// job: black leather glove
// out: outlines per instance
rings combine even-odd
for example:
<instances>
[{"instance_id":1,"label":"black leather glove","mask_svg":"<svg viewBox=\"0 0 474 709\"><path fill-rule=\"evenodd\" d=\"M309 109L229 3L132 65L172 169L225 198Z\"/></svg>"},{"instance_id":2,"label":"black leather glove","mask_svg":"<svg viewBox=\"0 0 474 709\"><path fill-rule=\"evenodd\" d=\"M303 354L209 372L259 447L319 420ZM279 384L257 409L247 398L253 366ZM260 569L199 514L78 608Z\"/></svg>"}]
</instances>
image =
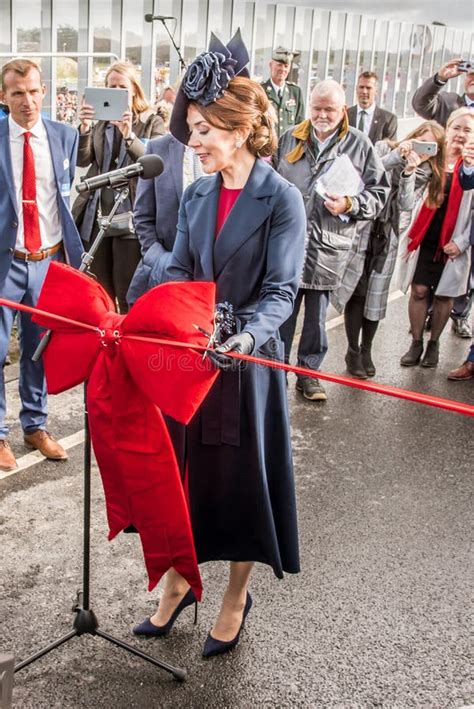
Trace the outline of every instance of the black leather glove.
<instances>
[{"instance_id":1,"label":"black leather glove","mask_svg":"<svg viewBox=\"0 0 474 709\"><path fill-rule=\"evenodd\" d=\"M247 355L253 351L255 344L254 337L248 332L244 332L234 335L229 338L221 345L216 348L216 351L220 353L225 353L231 351Z\"/></svg>"},{"instance_id":2,"label":"black leather glove","mask_svg":"<svg viewBox=\"0 0 474 709\"><path fill-rule=\"evenodd\" d=\"M226 356L225 353L232 351L243 354L249 354L253 351L255 344L253 336L247 332L243 332L232 336L213 351L208 350L207 354L216 367L225 371L235 371L242 367L246 363Z\"/></svg>"}]
</instances>

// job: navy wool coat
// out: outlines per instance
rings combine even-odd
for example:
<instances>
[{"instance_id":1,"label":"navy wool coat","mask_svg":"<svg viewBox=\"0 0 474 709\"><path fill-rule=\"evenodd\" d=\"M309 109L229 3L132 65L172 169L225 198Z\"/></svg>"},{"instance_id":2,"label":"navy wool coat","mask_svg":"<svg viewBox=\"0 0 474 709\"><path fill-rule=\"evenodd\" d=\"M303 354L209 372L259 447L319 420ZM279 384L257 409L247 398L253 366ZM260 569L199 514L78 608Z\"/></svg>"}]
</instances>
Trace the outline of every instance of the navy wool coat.
<instances>
[{"instance_id":1,"label":"navy wool coat","mask_svg":"<svg viewBox=\"0 0 474 709\"><path fill-rule=\"evenodd\" d=\"M202 406L186 429L187 470L191 517L199 563L211 560L258 561L270 565L278 577L299 571L299 560L292 456L284 372L252 364L238 372L222 372ZM291 314L303 264L306 221L303 201L298 189L282 178L265 161L257 160L246 184L216 239L215 234L218 201L222 180L220 174L199 179L186 190L180 207L177 237L167 271L167 280L216 281L218 302L233 303L239 329L250 332L255 340L255 355L283 360L283 347L277 330Z\"/></svg>"}]
</instances>

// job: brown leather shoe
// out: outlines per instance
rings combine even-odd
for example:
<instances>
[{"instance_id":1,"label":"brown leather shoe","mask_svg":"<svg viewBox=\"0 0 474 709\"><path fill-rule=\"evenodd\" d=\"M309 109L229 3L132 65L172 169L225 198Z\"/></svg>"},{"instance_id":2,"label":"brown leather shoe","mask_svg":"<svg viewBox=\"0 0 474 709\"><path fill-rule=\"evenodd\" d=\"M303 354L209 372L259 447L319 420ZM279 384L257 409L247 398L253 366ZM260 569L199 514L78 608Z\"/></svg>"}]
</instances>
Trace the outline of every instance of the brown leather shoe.
<instances>
[{"instance_id":1,"label":"brown leather shoe","mask_svg":"<svg viewBox=\"0 0 474 709\"><path fill-rule=\"evenodd\" d=\"M468 380L474 377L474 362L470 361L466 361L463 365L451 371L446 377L450 380L455 380L459 381Z\"/></svg>"},{"instance_id":2,"label":"brown leather shoe","mask_svg":"<svg viewBox=\"0 0 474 709\"><path fill-rule=\"evenodd\" d=\"M18 464L12 452L8 441L4 440L0 440L0 470L6 472L11 471L17 468Z\"/></svg>"},{"instance_id":3,"label":"brown leather shoe","mask_svg":"<svg viewBox=\"0 0 474 709\"><path fill-rule=\"evenodd\" d=\"M28 447L39 450L45 457L51 460L68 460L68 454L58 442L46 431L42 430L39 430L29 434L24 433L24 442Z\"/></svg>"}]
</instances>

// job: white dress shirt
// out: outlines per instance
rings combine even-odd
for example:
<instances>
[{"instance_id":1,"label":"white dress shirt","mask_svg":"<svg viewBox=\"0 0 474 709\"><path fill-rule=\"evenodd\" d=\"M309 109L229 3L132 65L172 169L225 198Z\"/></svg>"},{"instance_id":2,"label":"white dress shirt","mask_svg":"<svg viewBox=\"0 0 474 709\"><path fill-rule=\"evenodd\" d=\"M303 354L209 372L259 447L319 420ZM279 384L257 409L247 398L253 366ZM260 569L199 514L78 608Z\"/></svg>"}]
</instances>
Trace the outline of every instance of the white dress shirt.
<instances>
[{"instance_id":1,"label":"white dress shirt","mask_svg":"<svg viewBox=\"0 0 474 709\"><path fill-rule=\"evenodd\" d=\"M277 96L278 97L283 96L283 92L285 87L285 83L281 86L276 85L272 80L271 78L270 81L275 92ZM281 95L280 93L281 91Z\"/></svg>"},{"instance_id":2,"label":"white dress shirt","mask_svg":"<svg viewBox=\"0 0 474 709\"><path fill-rule=\"evenodd\" d=\"M365 111L366 115L364 117L364 132L367 136L371 127L376 106L375 102L368 108L363 108L357 105L357 116L356 127L360 126L359 125L361 111Z\"/></svg>"},{"instance_id":3,"label":"white dress shirt","mask_svg":"<svg viewBox=\"0 0 474 709\"><path fill-rule=\"evenodd\" d=\"M185 150L183 158L183 191L199 177L203 175L202 165L193 148L189 146L185 146Z\"/></svg>"},{"instance_id":4,"label":"white dress shirt","mask_svg":"<svg viewBox=\"0 0 474 709\"><path fill-rule=\"evenodd\" d=\"M36 124L29 131L32 135L30 142L34 156L36 180L36 198L39 216L41 243L41 250L50 248L62 241L62 230L57 200L58 194L47 133L40 117ZM14 185L18 208L18 226L16 244L16 250L27 252L24 245L24 234L22 197L24 134L26 130L15 122L9 114L9 131Z\"/></svg>"}]
</instances>

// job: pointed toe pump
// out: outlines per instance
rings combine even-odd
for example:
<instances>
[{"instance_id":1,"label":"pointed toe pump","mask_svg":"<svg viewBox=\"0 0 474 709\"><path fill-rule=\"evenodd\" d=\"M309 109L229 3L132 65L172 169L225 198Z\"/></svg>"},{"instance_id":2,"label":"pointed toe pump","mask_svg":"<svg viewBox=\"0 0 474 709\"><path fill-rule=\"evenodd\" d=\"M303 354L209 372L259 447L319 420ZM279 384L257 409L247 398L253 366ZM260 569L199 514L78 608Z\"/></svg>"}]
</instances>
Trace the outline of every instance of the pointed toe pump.
<instances>
[{"instance_id":1,"label":"pointed toe pump","mask_svg":"<svg viewBox=\"0 0 474 709\"><path fill-rule=\"evenodd\" d=\"M252 596L247 592L246 602L244 608L242 622L236 635L231 641L222 641L215 638L209 632L204 645L202 655L205 658L225 653L236 647L239 641L240 635L245 623L245 620L252 606Z\"/></svg>"},{"instance_id":2,"label":"pointed toe pump","mask_svg":"<svg viewBox=\"0 0 474 709\"><path fill-rule=\"evenodd\" d=\"M195 608L194 624L197 624L197 600L192 589L190 588L180 602L165 625L159 626L152 623L150 618L146 618L143 622L137 625L133 629L133 634L138 635L159 637L162 636L167 636L170 632L175 622L182 611L187 607L194 604Z\"/></svg>"}]
</instances>

